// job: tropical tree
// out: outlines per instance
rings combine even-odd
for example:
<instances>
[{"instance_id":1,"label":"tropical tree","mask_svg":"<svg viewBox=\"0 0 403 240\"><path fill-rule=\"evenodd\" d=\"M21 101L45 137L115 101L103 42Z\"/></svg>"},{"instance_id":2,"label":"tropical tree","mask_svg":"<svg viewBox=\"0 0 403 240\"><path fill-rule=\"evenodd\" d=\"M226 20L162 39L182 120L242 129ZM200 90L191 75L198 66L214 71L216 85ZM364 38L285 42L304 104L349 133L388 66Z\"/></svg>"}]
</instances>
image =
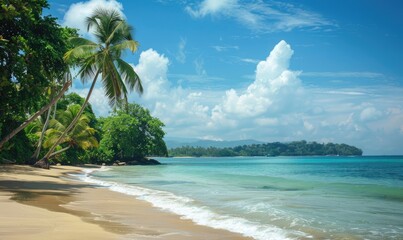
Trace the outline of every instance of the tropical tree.
<instances>
[{"instance_id":1,"label":"tropical tree","mask_svg":"<svg viewBox=\"0 0 403 240\"><path fill-rule=\"evenodd\" d=\"M25 128L28 124L32 122L45 112L57 102L64 94L68 89L72 83L70 79L69 81L65 82L62 88L59 92L58 95L51 99L49 103L44 106L30 117L26 120L20 125L4 137L0 142L0 150L2 149L3 145L16 135L18 133Z\"/></svg>"},{"instance_id":2,"label":"tropical tree","mask_svg":"<svg viewBox=\"0 0 403 240\"><path fill-rule=\"evenodd\" d=\"M76 123L79 119L87 104L91 95L98 77L101 76L101 80L107 97L108 97L110 105L114 107L121 103L127 102L127 86L130 91L134 89L141 94L143 90L140 79L130 64L124 61L121 57L123 51L129 49L132 53L137 50L138 42L133 39L131 34L132 28L122 17L117 11L109 9L98 8L91 16L86 19L87 26L87 30L92 32L96 38L96 42L81 37L71 38L70 41L75 47L67 52L63 58L68 62L74 62L80 66L79 75L83 83L92 78L92 83L85 101L77 115L49 150L45 156L36 165L41 167L41 163L48 166L48 159L63 139L66 134L71 131Z\"/></svg>"},{"instance_id":3,"label":"tropical tree","mask_svg":"<svg viewBox=\"0 0 403 240\"><path fill-rule=\"evenodd\" d=\"M43 9L50 7L46 0L8 0L0 2L0 97L1 101L0 108L0 150L2 155L17 158L15 152L28 152L21 147L18 151L9 151L13 144L20 140L14 139L6 146L4 145L31 122L50 108L58 97L62 96L72 82L61 82L62 87L59 94L52 101L43 94L45 88L49 86L54 79L60 79L67 68L63 56L69 48L66 40L70 37L76 35L76 31L69 28L62 28L54 17L43 15ZM22 138L26 137L22 132L17 136Z\"/></svg>"},{"instance_id":4,"label":"tropical tree","mask_svg":"<svg viewBox=\"0 0 403 240\"><path fill-rule=\"evenodd\" d=\"M64 146L59 150L51 154L49 158L53 157L72 148L75 149L81 149L86 150L92 148L98 147L98 142L95 136L96 130L90 127L89 124L91 120L86 114L82 114L76 124L73 130L69 134L65 136L59 144ZM49 124L49 128L46 132L46 137L43 146L47 148L51 147L59 138L62 135L66 128L71 122L78 114L80 110L81 106L76 104L70 106L64 111L58 111L57 118L50 120ZM41 131L36 133L40 135ZM45 167L49 169L49 165Z\"/></svg>"},{"instance_id":5,"label":"tropical tree","mask_svg":"<svg viewBox=\"0 0 403 240\"><path fill-rule=\"evenodd\" d=\"M127 111L118 110L111 116L104 119L102 128L103 134L99 149L103 152L107 153L112 158L109 160L121 160L128 161L141 160L148 156L167 156L167 148L163 138L165 134L163 130L164 125L158 118L152 117L149 111L136 104L128 104Z\"/></svg>"},{"instance_id":6,"label":"tropical tree","mask_svg":"<svg viewBox=\"0 0 403 240\"><path fill-rule=\"evenodd\" d=\"M34 153L31 158L32 159L30 160L34 162L38 160L40 152L42 147L42 143L45 136L45 133L48 128L50 117L52 111L52 107L47 110L45 121L42 125L42 129L37 143L37 147ZM56 90L58 87L58 82L55 80L52 85L48 88L49 95L52 96L55 94ZM55 119L57 110L57 103L59 99L55 99L53 103L53 119ZM67 72L64 75L64 82L66 82L71 83L72 79L71 80L71 75L69 71L65 71Z\"/></svg>"}]
</instances>

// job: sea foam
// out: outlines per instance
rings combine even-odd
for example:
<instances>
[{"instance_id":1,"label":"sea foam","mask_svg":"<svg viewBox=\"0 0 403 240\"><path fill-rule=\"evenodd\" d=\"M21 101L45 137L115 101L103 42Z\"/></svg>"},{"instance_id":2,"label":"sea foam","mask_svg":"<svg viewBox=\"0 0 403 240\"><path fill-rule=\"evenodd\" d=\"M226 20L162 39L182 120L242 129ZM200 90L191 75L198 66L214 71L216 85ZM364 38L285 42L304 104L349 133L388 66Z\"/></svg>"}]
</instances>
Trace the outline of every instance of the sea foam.
<instances>
[{"instance_id":1,"label":"sea foam","mask_svg":"<svg viewBox=\"0 0 403 240\"><path fill-rule=\"evenodd\" d=\"M251 237L258 240L262 240L275 239L280 240L293 239L287 235L292 233L278 227L265 224L262 224L239 217L227 215L219 214L204 206L198 206L195 200L187 197L179 196L169 192L114 182L101 180L90 176L91 173L95 171L107 171L111 168L104 167L99 169L85 169L83 175L75 176L85 182L108 188L110 190L132 196L140 200L146 201L152 204L153 206L178 215L183 219L188 219L199 225L203 225L217 229L222 229L241 234L247 237ZM301 232L293 232L293 236L297 235L301 236Z\"/></svg>"}]
</instances>

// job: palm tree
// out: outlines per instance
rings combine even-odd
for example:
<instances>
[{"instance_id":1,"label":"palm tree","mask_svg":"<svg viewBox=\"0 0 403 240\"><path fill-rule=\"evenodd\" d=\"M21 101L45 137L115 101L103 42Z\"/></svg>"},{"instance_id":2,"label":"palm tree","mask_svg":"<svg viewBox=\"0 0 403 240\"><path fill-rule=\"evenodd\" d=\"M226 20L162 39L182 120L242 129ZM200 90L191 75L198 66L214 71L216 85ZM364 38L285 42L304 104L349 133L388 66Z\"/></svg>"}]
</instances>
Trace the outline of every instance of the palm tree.
<instances>
[{"instance_id":1,"label":"palm tree","mask_svg":"<svg viewBox=\"0 0 403 240\"><path fill-rule=\"evenodd\" d=\"M69 80L65 82L64 82L63 86L59 93L52 99L51 99L49 103L43 107L38 111L21 124L20 126L15 129L3 138L0 142L0 150L2 149L5 143L6 143L18 133L22 130L30 123L34 121L41 115L56 103L64 94L68 89L73 81Z\"/></svg>"},{"instance_id":2,"label":"palm tree","mask_svg":"<svg viewBox=\"0 0 403 240\"><path fill-rule=\"evenodd\" d=\"M34 153L31 157L31 161L37 161L42 147L43 140L45 136L45 133L48 128L50 117L52 111L51 107L47 112L45 122L41 124L42 130L38 140L37 147ZM50 95L54 95L55 90L58 86L58 82L54 80L49 88ZM67 70L63 77L63 81L66 82L70 81L71 83L72 78L70 72L68 71ZM53 118L54 120L56 116L57 107L57 103L59 99L56 99L53 106Z\"/></svg>"},{"instance_id":3,"label":"palm tree","mask_svg":"<svg viewBox=\"0 0 403 240\"><path fill-rule=\"evenodd\" d=\"M59 145L63 145L65 146L61 149L53 153L48 157L51 158L71 148L78 148L86 150L94 147L98 147L98 142L95 136L96 130L90 127L89 124L91 119L85 114L82 114L76 124L73 130L67 135L63 138ZM62 135L66 128L77 115L81 107L80 105L76 104L70 106L64 111L58 111L57 118L50 120L49 125L49 129L46 130L46 137L43 146L47 148L51 147L59 138ZM42 133L38 131L37 134L39 135Z\"/></svg>"},{"instance_id":4,"label":"palm tree","mask_svg":"<svg viewBox=\"0 0 403 240\"><path fill-rule=\"evenodd\" d=\"M53 145L45 156L36 165L40 167L40 162L48 166L48 159L67 133L70 132L80 117L89 100L99 75L102 75L101 80L107 97L111 106L127 102L127 91L126 84L130 91L134 89L141 94L143 90L140 79L132 67L128 63L121 59L122 52L127 49L133 53L137 50L138 42L133 39L131 33L132 29L117 11L108 9L99 8L95 10L93 14L85 20L88 26L87 31L92 30L97 42L95 42L82 38L77 37L70 40L75 47L66 53L64 57L67 62L71 62L81 66L79 73L81 79L84 83L93 78L92 83L84 103L77 115L59 138Z\"/></svg>"}]
</instances>

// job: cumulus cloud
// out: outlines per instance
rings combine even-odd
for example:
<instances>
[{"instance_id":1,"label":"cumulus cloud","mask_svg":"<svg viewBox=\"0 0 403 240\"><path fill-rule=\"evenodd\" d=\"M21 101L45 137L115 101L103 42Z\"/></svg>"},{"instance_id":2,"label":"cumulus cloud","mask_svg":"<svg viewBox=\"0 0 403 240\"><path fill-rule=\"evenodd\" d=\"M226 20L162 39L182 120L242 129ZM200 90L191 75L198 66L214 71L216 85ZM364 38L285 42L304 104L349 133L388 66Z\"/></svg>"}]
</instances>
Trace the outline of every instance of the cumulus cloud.
<instances>
[{"instance_id":1,"label":"cumulus cloud","mask_svg":"<svg viewBox=\"0 0 403 240\"><path fill-rule=\"evenodd\" d=\"M167 132L171 135L202 138L206 136L210 137L230 139L253 138L255 133L262 134L275 133L290 137L294 134L300 134L296 128L305 126L310 132L314 129L312 123L301 121L299 116L292 113L304 105L302 98L304 92L299 77L300 72L288 70L293 51L285 41L281 41L274 48L266 59L258 63L256 69L255 79L245 90L238 90L232 89L216 92L185 89L171 84L168 78L169 59L152 49L140 53L139 64L133 67L142 80L145 91L141 98L131 96L131 99L151 109L152 113L167 124ZM202 66L200 59L195 65L202 76L205 71ZM264 127L264 131L257 131L256 127ZM259 139L263 136L255 136ZM256 125L250 127L251 123Z\"/></svg>"},{"instance_id":2,"label":"cumulus cloud","mask_svg":"<svg viewBox=\"0 0 403 240\"><path fill-rule=\"evenodd\" d=\"M131 100L139 102L150 109L155 116L161 118L167 126L167 129L178 129L181 127L185 129L197 128L202 125L208 115L209 107L202 104L198 101L204 98L203 93L198 91L192 91L178 87L173 87L168 80L168 70L169 62L168 58L152 49L148 49L140 54L139 63L133 67L140 77L142 81L144 89L144 93L142 97L131 96Z\"/></svg>"},{"instance_id":3,"label":"cumulus cloud","mask_svg":"<svg viewBox=\"0 0 403 240\"><path fill-rule=\"evenodd\" d=\"M242 94L233 89L226 91L225 96L222 103L214 107L213 111L215 116L212 120L219 119L221 122L223 118L234 116L238 118L245 118L256 117L260 115L269 113L273 114L283 111L292 111L293 106L299 103L297 100L302 93L301 83L298 77L299 73L288 70L290 60L293 54L293 49L284 41L280 41L274 48L265 61L261 61L257 66L255 80Z\"/></svg>"},{"instance_id":4,"label":"cumulus cloud","mask_svg":"<svg viewBox=\"0 0 403 240\"><path fill-rule=\"evenodd\" d=\"M169 68L170 60L165 56L152 49L141 52L138 65L132 65L142 80L145 91L141 98L136 94L129 95L129 101L136 102L149 109L153 115L161 119L166 125L165 130L169 136L177 137L232 140L237 139L254 139L266 141L292 141L304 139L310 141L341 142L355 145L364 149L365 154L382 153L396 154L403 137L402 125L403 115L401 88L383 87L381 92L379 88L341 89L334 90L310 88L303 85L299 71L290 70L290 61L293 55L293 50L284 40L276 45L267 58L257 64L254 79L245 89L239 89L215 90L185 89L172 83L169 79ZM109 108L101 86L97 86L90 101L97 115L107 115ZM76 85L73 89L83 97L87 94L89 85L81 89ZM358 92L361 94L349 94Z\"/></svg>"},{"instance_id":5,"label":"cumulus cloud","mask_svg":"<svg viewBox=\"0 0 403 240\"><path fill-rule=\"evenodd\" d=\"M96 115L101 116L106 116L110 113L111 109L109 105L109 102L102 87L98 84L94 89L91 96L89 101ZM81 97L86 98L89 90L89 84L85 85L87 86L79 87L80 86L81 86L80 80L74 80L72 88L68 91L70 92L74 92L81 96Z\"/></svg>"},{"instance_id":6,"label":"cumulus cloud","mask_svg":"<svg viewBox=\"0 0 403 240\"><path fill-rule=\"evenodd\" d=\"M79 29L79 33L87 37L91 37L87 32L87 27L85 23L86 18L90 16L96 9L101 8L114 9L120 13L124 18L123 9L123 5L115 0L92 0L88 1L79 2L71 4L64 16L62 24L66 26Z\"/></svg>"}]
</instances>

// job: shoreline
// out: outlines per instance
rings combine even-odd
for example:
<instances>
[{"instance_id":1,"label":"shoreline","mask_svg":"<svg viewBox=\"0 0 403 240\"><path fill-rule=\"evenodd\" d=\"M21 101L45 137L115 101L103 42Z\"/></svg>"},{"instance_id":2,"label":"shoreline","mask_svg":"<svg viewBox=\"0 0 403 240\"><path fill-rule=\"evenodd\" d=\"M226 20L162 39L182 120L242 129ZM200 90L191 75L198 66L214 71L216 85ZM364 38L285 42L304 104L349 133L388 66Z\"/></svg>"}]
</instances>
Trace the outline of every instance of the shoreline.
<instances>
[{"instance_id":1,"label":"shoreline","mask_svg":"<svg viewBox=\"0 0 403 240\"><path fill-rule=\"evenodd\" d=\"M2 212L0 219L0 238L9 239L72 239L76 238L83 239L193 239L251 239L238 234L223 230L197 225L190 220L182 219L177 215L163 211L154 207L149 203L121 193L115 192L83 182L68 175L72 173L81 174L86 167L56 166L51 166L51 170L38 169L29 166L11 165L1 165L0 170L0 208Z\"/></svg>"}]
</instances>

